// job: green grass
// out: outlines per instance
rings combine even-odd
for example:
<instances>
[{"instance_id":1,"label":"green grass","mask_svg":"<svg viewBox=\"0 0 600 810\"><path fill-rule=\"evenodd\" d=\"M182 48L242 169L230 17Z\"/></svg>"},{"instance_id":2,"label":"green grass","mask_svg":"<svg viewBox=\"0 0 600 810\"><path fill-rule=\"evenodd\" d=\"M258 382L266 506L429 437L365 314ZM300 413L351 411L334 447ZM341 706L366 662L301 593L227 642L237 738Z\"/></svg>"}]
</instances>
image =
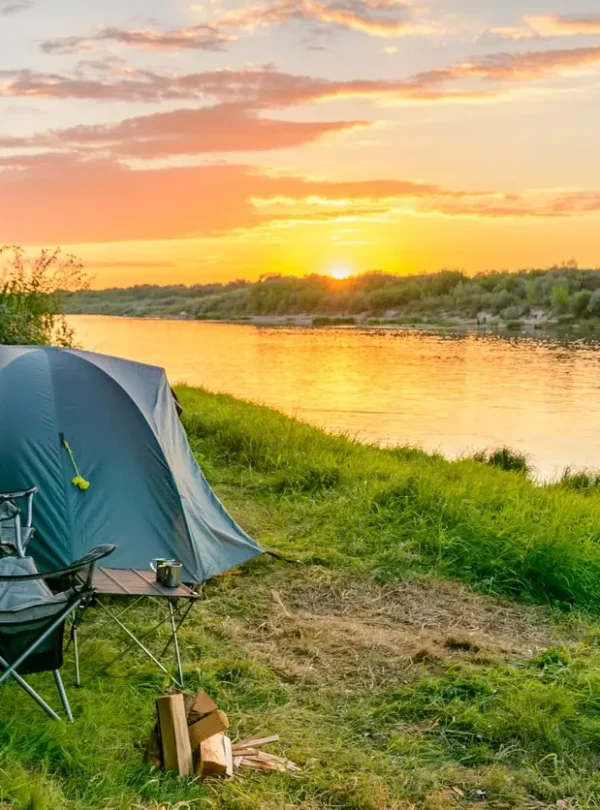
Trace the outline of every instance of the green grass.
<instances>
[{"instance_id":1,"label":"green grass","mask_svg":"<svg viewBox=\"0 0 600 810\"><path fill-rule=\"evenodd\" d=\"M165 682L146 661L121 659L104 674L99 669L119 652L116 639L102 630L90 612L83 690L73 690L71 653L63 669L77 719L73 728L51 722L14 685L0 689L0 803L19 810L122 810L126 808L221 808L225 810L395 810L451 808L598 807L600 740L600 496L592 488L560 483L540 487L520 473L468 458L454 463L413 448L381 450L329 435L266 408L184 387L178 389L192 446L210 482L241 523L266 546L301 562L289 565L264 557L205 586L205 597L182 635L189 689L205 687L230 715L233 736L263 731L280 733L282 751L302 767L300 774L247 774L228 783L198 784L152 770L142 760L153 719L153 702ZM154 620L154 606L134 610L135 623L142 629ZM44 674L32 679L50 700L53 692L50 679Z\"/></svg>"}]
</instances>

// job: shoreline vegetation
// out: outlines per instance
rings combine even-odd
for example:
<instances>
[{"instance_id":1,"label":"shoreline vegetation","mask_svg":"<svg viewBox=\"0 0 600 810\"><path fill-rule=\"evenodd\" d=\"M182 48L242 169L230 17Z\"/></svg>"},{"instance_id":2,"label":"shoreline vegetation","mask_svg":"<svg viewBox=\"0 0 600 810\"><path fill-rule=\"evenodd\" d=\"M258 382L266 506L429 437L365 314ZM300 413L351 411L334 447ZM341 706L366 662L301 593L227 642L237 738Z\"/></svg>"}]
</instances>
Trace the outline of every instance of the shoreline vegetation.
<instances>
[{"instance_id":1,"label":"shoreline vegetation","mask_svg":"<svg viewBox=\"0 0 600 810\"><path fill-rule=\"evenodd\" d=\"M120 641L96 626L102 620L90 611L83 629L89 640L83 666L84 689L71 690L76 721L70 728L51 721L13 685L0 692L0 806L16 810L156 810L212 807L218 810L518 810L597 810L599 793L600 703L600 491L597 479L539 485L529 479L526 461L505 449L455 461L407 447L381 449L329 434L266 407L181 385L176 390L192 450L212 486L243 527L267 548L297 562L289 564L264 556L203 586L203 597L181 634L188 691L205 688L228 713L234 740L262 730L281 736L281 752L301 766L298 773L261 774L207 785L175 778L143 764L143 750L155 720L153 701L165 682L145 657L118 657ZM152 608L136 608L129 620L151 627L155 619ZM62 672L70 687L73 667L70 652ZM43 676L34 676L34 686L48 688Z\"/></svg>"},{"instance_id":2,"label":"shoreline vegetation","mask_svg":"<svg viewBox=\"0 0 600 810\"><path fill-rule=\"evenodd\" d=\"M388 328L410 328L521 332L530 333L559 330L585 336L600 332L600 269L580 270L574 261L545 270L499 271L468 276L460 271L445 270L438 273L416 276L397 276L374 272L339 280L317 275L301 277L266 275L256 282L239 280L223 284L155 286L148 285L100 290L89 289L67 294L64 303L66 313L227 322L272 326L299 326L308 327L349 326Z\"/></svg>"}]
</instances>

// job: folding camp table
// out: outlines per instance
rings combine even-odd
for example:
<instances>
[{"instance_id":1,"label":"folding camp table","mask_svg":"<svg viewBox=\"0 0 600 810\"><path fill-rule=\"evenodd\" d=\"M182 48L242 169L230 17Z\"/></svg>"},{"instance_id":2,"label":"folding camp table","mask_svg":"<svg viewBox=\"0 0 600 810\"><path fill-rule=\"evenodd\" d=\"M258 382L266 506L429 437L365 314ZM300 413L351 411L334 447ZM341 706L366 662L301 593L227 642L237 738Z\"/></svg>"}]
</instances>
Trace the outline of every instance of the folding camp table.
<instances>
[{"instance_id":1,"label":"folding camp table","mask_svg":"<svg viewBox=\"0 0 600 810\"><path fill-rule=\"evenodd\" d=\"M155 580L155 573L150 570L97 568L94 573L93 586L97 603L108 616L107 624L113 622L130 638L130 645L105 667L121 659L125 653L137 646L166 674L179 686L183 688L184 680L178 636L178 632L200 596L187 586L182 584L176 588L165 587ZM164 617L140 638L122 621L123 614L144 599L166 600L168 611ZM171 626L171 637L160 656L155 656L143 642L168 621ZM172 642L174 647L178 679L173 676L160 660L166 653ZM108 606L102 597L126 597L130 603L118 613ZM80 686L77 622L73 623L73 636L75 652L76 682Z\"/></svg>"}]
</instances>

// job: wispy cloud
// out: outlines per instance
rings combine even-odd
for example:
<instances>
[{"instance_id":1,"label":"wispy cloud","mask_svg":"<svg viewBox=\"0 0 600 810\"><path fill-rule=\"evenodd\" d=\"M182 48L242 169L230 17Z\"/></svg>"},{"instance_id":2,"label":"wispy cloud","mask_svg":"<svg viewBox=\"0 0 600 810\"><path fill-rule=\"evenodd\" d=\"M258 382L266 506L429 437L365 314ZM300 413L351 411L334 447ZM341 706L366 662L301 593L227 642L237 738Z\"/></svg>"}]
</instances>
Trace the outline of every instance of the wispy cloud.
<instances>
[{"instance_id":1,"label":"wispy cloud","mask_svg":"<svg viewBox=\"0 0 600 810\"><path fill-rule=\"evenodd\" d=\"M105 28L89 36L71 36L46 40L41 43L42 50L50 54L74 53L89 50L100 43L116 43L149 50L193 50L216 51L223 50L228 43L235 39L234 35L225 32L209 25L196 25L177 29L164 31L148 29L125 30L115 27Z\"/></svg>"},{"instance_id":2,"label":"wispy cloud","mask_svg":"<svg viewBox=\"0 0 600 810\"><path fill-rule=\"evenodd\" d=\"M35 4L35 0L0 0L0 15L8 15L15 14L29 10L33 8Z\"/></svg>"},{"instance_id":3,"label":"wispy cloud","mask_svg":"<svg viewBox=\"0 0 600 810\"><path fill-rule=\"evenodd\" d=\"M92 34L49 39L40 44L45 53L58 54L73 53L112 43L150 50L197 50L216 51L221 50L244 33L288 23L306 23L311 27L302 41L309 47L322 47L319 43L324 34L332 29L353 30L377 37L395 37L413 34L429 34L435 29L423 21L413 5L402 0L266 0L255 5L244 5L226 12L212 12L208 21L201 24L171 30L107 27ZM200 14L206 17L205 7L191 6ZM32 0L0 0L0 2L27 3Z\"/></svg>"},{"instance_id":4,"label":"wispy cloud","mask_svg":"<svg viewBox=\"0 0 600 810\"><path fill-rule=\"evenodd\" d=\"M591 66L600 65L600 46L568 49L557 49L538 51L524 51L513 53L499 53L478 57L443 68L417 74L413 79L426 85L472 78L488 80L492 79L522 81L538 80L567 74Z\"/></svg>"},{"instance_id":5,"label":"wispy cloud","mask_svg":"<svg viewBox=\"0 0 600 810\"><path fill-rule=\"evenodd\" d=\"M425 25L420 25L413 6L400 0L269 0L259 4L242 6L217 17L214 24L226 28L249 30L279 25L289 22L310 22L325 23L379 37L396 37L406 34L429 31Z\"/></svg>"},{"instance_id":6,"label":"wispy cloud","mask_svg":"<svg viewBox=\"0 0 600 810\"><path fill-rule=\"evenodd\" d=\"M490 29L491 32L504 38L516 40L550 38L556 37L591 36L600 35L600 14L596 13L585 15L559 15L555 14L539 15L527 15L523 17L523 21L521 25L509 27L495 27Z\"/></svg>"},{"instance_id":7,"label":"wispy cloud","mask_svg":"<svg viewBox=\"0 0 600 810\"><path fill-rule=\"evenodd\" d=\"M521 86L600 67L600 46L497 53L476 57L397 80L358 79L336 80L286 73L268 67L218 70L186 74L169 74L129 69L110 59L82 63L75 75L29 71L0 71L0 97L11 97L137 101L152 103L168 100L232 103L243 102L256 108L278 108L350 97L368 99L374 102L482 102L505 96L510 86Z\"/></svg>"}]
</instances>

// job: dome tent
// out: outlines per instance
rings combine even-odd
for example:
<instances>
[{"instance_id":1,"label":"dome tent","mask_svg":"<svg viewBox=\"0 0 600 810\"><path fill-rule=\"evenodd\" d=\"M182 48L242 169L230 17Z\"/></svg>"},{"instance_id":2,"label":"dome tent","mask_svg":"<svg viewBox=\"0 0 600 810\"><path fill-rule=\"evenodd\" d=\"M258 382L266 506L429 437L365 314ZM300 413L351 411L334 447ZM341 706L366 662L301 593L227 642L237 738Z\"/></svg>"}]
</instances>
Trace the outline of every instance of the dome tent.
<instances>
[{"instance_id":1,"label":"dome tent","mask_svg":"<svg viewBox=\"0 0 600 810\"><path fill-rule=\"evenodd\" d=\"M262 549L232 519L213 492L192 455L165 372L160 368L89 352L38 346L0 346L0 492L39 487L34 503L35 535L28 550L42 569L49 570L74 561L98 543L117 543L118 549L109 559L110 567L147 569L153 557L175 558L184 564L183 579L188 582L202 582L262 553ZM85 491L72 484L76 473L91 484Z\"/></svg>"}]
</instances>

